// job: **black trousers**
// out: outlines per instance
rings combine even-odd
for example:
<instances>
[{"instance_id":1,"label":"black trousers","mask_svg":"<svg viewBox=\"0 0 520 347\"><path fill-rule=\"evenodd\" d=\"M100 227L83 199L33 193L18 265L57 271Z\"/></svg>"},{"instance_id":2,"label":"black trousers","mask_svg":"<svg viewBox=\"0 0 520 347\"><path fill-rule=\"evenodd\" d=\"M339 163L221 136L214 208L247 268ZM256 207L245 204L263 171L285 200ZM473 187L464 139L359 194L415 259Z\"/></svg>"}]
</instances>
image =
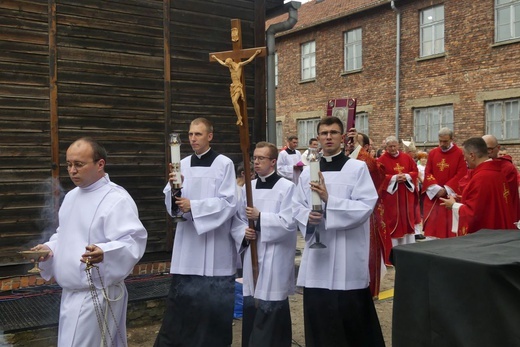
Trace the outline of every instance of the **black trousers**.
<instances>
[{"instance_id":1,"label":"black trousers","mask_svg":"<svg viewBox=\"0 0 520 347\"><path fill-rule=\"evenodd\" d=\"M304 288L304 315L306 347L384 347L385 345L377 314L369 288L364 289L344 291L313 288Z\"/></svg>"},{"instance_id":2,"label":"black trousers","mask_svg":"<svg viewBox=\"0 0 520 347\"><path fill-rule=\"evenodd\" d=\"M235 276L212 277L189 275L179 275L175 274L172 279L172 283L167 298L167 303L162 325L155 342L154 347L223 347L232 345L232 326L234 307L234 288Z\"/></svg>"},{"instance_id":3,"label":"black trousers","mask_svg":"<svg viewBox=\"0 0 520 347\"><path fill-rule=\"evenodd\" d=\"M242 347L290 347L292 342L292 328L290 310L288 299L281 301L268 301L256 300L251 296L244 297L242 331Z\"/></svg>"}]
</instances>

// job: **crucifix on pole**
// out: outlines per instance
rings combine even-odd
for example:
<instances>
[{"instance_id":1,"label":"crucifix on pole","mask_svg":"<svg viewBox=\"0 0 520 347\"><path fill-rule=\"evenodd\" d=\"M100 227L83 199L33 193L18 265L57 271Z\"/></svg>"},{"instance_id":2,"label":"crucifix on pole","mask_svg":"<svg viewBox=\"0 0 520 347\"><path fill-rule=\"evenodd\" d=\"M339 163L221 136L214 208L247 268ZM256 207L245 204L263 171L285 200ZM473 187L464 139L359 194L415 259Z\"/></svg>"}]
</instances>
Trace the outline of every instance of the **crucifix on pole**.
<instances>
[{"instance_id":1,"label":"crucifix on pole","mask_svg":"<svg viewBox=\"0 0 520 347\"><path fill-rule=\"evenodd\" d=\"M246 193L247 207L253 207L251 184L251 172L249 150L250 152L250 146L248 120L245 87L245 77L243 73L243 67L258 56L262 57L266 55L266 47L243 49L242 46L241 21L238 19L231 19L231 38L233 50L229 51L210 53L208 58L211 62L216 61L222 65L229 68L232 82L230 86L230 95L237 118L237 125L239 126L240 140L240 144L244 165L244 169ZM258 275L258 258L256 244L256 240L252 240L250 244L253 274L254 283L256 287ZM254 222L249 219L249 227L254 229Z\"/></svg>"}]
</instances>

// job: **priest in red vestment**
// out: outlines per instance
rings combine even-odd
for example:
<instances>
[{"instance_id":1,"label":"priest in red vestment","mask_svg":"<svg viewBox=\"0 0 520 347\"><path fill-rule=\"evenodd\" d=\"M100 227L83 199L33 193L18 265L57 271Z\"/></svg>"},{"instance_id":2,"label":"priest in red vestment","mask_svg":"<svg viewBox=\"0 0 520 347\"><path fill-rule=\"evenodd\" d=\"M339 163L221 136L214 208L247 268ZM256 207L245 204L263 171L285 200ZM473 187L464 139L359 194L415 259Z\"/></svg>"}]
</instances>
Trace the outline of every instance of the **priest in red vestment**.
<instances>
[{"instance_id":1,"label":"priest in red vestment","mask_svg":"<svg viewBox=\"0 0 520 347\"><path fill-rule=\"evenodd\" d=\"M486 143L489 158L491 158L499 163L501 167L501 171L504 175L506 179L510 193L511 201L510 208L512 217L514 221L519 221L520 217L520 197L518 193L518 171L516 167L512 162L512 157L507 155L499 156L498 154L501 148L495 136L489 134L482 137Z\"/></svg>"},{"instance_id":2,"label":"priest in red vestment","mask_svg":"<svg viewBox=\"0 0 520 347\"><path fill-rule=\"evenodd\" d=\"M349 156L351 158L363 161L366 163L371 177L379 197L374 208L370 218L370 237L369 260L369 268L370 282L369 286L372 297L378 297L380 288L380 284L382 276L382 267L385 253L385 247L391 249L391 244L390 235L386 235L386 231L381 221L381 213L383 210L381 200L381 188L385 177L385 173L383 165L370 155L370 139L366 134L358 133L353 127L346 136L356 139L355 144L357 146Z\"/></svg>"},{"instance_id":3,"label":"priest in red vestment","mask_svg":"<svg viewBox=\"0 0 520 347\"><path fill-rule=\"evenodd\" d=\"M461 149L453 143L453 132L448 128L442 128L439 132L439 146L431 150L428 155L423 184L424 203L423 222L424 236L432 238L446 238L456 236L451 232L452 216L451 211L440 205L441 202L440 197L445 198L462 194L458 182L467 174L467 166Z\"/></svg>"},{"instance_id":4,"label":"priest in red vestment","mask_svg":"<svg viewBox=\"0 0 520 347\"><path fill-rule=\"evenodd\" d=\"M398 151L398 141L396 137L391 136L386 139L386 152L378 160L385 167L385 178L382 185L382 191L381 196L384 208L382 219L385 225L386 230L391 236L392 246L415 242L414 232L414 227L416 219L415 198L416 183L418 176L418 169L414 160L408 155ZM385 262L389 264L390 249L386 249Z\"/></svg>"},{"instance_id":5,"label":"priest in red vestment","mask_svg":"<svg viewBox=\"0 0 520 347\"><path fill-rule=\"evenodd\" d=\"M508 183L502 172L501 162L488 158L488 149L485 141L481 137L469 138L463 145L464 156L469 168L473 170L470 178L463 192L460 203L457 203L454 197L442 198L442 206L453 211L453 231L458 237L484 229L515 229L514 221L510 212L511 196Z\"/></svg>"}]
</instances>

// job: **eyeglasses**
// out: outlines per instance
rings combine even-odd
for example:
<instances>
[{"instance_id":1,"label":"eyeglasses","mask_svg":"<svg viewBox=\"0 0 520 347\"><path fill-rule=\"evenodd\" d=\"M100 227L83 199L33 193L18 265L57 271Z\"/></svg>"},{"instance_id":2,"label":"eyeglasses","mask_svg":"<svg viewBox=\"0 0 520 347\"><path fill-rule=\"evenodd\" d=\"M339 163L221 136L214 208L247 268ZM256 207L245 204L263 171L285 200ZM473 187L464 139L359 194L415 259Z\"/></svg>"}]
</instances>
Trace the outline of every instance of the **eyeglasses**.
<instances>
[{"instance_id":1,"label":"eyeglasses","mask_svg":"<svg viewBox=\"0 0 520 347\"><path fill-rule=\"evenodd\" d=\"M252 159L253 161L260 160L258 161L262 161L266 159L267 159L271 160L272 158L261 156L253 156Z\"/></svg>"},{"instance_id":2,"label":"eyeglasses","mask_svg":"<svg viewBox=\"0 0 520 347\"><path fill-rule=\"evenodd\" d=\"M80 170L84 167L90 163L94 163L100 160L101 159L97 159L90 162L72 162L74 163L68 162L66 163L68 171L69 170L73 169L71 168L76 168L76 170Z\"/></svg>"},{"instance_id":3,"label":"eyeglasses","mask_svg":"<svg viewBox=\"0 0 520 347\"><path fill-rule=\"evenodd\" d=\"M319 136L326 137L330 135L330 136L334 136L342 134L341 133L341 132L336 130L333 130L329 131L323 131L318 133Z\"/></svg>"}]
</instances>

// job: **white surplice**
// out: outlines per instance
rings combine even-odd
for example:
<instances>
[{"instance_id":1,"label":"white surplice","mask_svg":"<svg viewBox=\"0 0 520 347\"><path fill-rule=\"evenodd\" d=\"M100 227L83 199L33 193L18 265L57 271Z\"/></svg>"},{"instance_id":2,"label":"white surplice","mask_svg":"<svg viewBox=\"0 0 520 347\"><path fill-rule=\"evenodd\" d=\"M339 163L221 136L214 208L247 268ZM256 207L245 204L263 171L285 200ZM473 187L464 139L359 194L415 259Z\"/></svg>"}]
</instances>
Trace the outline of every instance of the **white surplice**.
<instances>
[{"instance_id":1,"label":"white surplice","mask_svg":"<svg viewBox=\"0 0 520 347\"><path fill-rule=\"evenodd\" d=\"M112 312L108 311L101 288L101 282L96 269L92 269L92 276L102 308L106 311L106 318L111 330L106 333L108 344L116 346L126 346L126 312L128 297L124 280L131 272L135 264L141 259L146 247L147 233L139 218L136 204L125 189L111 182L107 174L96 182L85 188L76 187L66 195L59 211L59 228L46 244L52 250L54 255L50 260L40 263L41 276L47 280L54 276L57 282L63 289L60 308L58 346L79 346L92 347L101 345L101 334L93 303L85 270L85 264L80 261L81 255L86 252L85 247L93 243L104 251L104 260L98 264L101 278L111 300L110 305Z\"/></svg>"},{"instance_id":2,"label":"white surplice","mask_svg":"<svg viewBox=\"0 0 520 347\"><path fill-rule=\"evenodd\" d=\"M295 150L295 154L288 154L287 150L283 150L278 153L277 168L279 175L288 179L292 181L294 176L294 167L301 159L301 153L297 150Z\"/></svg>"},{"instance_id":3,"label":"white surplice","mask_svg":"<svg viewBox=\"0 0 520 347\"><path fill-rule=\"evenodd\" d=\"M319 227L320 240L328 248L320 249L312 249L308 247L315 242L315 233L307 234L307 222L312 206L310 184L310 172L309 167L305 167L302 173L293 199L294 205L294 215L299 228L306 240L298 276L297 285L309 288L320 288L332 290L345 290L362 289L368 287L369 281L369 269L368 265L369 249L369 219L378 197L365 162L353 159L349 159L339 171L322 171L328 193L328 204L323 203L324 217Z\"/></svg>"},{"instance_id":4,"label":"white surplice","mask_svg":"<svg viewBox=\"0 0 520 347\"><path fill-rule=\"evenodd\" d=\"M237 253L236 246L231 234L231 228L232 218L236 212L236 193L237 189L233 162L227 157L223 155L218 155L209 166L191 166L191 155L181 160L181 172L184 178L182 191L182 197L190 199L191 212L183 214L187 221L177 223L171 265L171 274L210 276L230 276L236 273ZM171 214L171 187L169 182L164 189L166 210Z\"/></svg>"},{"instance_id":5,"label":"white surplice","mask_svg":"<svg viewBox=\"0 0 520 347\"><path fill-rule=\"evenodd\" d=\"M271 189L257 189L257 182L260 178L252 181L252 190L253 204L260 212L260 231L257 235L257 245L259 276L257 280L256 289L254 288L250 248L248 247L245 254L243 267L244 271L243 288L243 296L251 296L266 301L278 301L286 299L289 295L293 294L295 289L294 270L294 262L296 246L296 225L292 212L292 198L295 188L293 183L280 177ZM243 201L242 211L245 211L245 201ZM248 222L244 220L244 229ZM268 180L274 177L269 175ZM241 195L245 196L245 192Z\"/></svg>"}]
</instances>

